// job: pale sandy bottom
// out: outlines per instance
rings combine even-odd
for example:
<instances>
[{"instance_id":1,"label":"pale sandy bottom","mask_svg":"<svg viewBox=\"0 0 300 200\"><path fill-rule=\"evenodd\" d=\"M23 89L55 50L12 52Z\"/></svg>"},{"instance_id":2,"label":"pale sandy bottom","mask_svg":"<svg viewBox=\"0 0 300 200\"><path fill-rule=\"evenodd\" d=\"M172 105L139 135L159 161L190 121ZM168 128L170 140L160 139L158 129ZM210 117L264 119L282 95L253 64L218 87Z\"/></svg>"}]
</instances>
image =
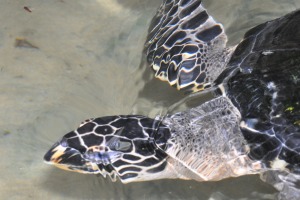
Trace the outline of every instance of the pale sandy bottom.
<instances>
[{"instance_id":1,"label":"pale sandy bottom","mask_svg":"<svg viewBox=\"0 0 300 200\"><path fill-rule=\"evenodd\" d=\"M258 176L249 176L212 183L199 183L192 181L166 180L124 185L92 175L83 175L59 170L43 163L43 156L50 146L64 134L73 129L83 120L88 118L107 115L136 113L153 116L160 113L164 113L167 107L184 96L159 81L155 81L146 76L151 71L140 66L142 48L149 22L159 4L160 0L34 0L0 0L0 145L0 199L272 199L275 190L259 180ZM206 6L216 19L224 24L232 44L238 42L245 31L256 24L278 17L300 7L300 0L278 1L266 0L262 1L232 0L219 1L215 0L206 1ZM15 47L16 40L28 40L32 47ZM32 12L25 11L24 6L28 6Z\"/></svg>"}]
</instances>

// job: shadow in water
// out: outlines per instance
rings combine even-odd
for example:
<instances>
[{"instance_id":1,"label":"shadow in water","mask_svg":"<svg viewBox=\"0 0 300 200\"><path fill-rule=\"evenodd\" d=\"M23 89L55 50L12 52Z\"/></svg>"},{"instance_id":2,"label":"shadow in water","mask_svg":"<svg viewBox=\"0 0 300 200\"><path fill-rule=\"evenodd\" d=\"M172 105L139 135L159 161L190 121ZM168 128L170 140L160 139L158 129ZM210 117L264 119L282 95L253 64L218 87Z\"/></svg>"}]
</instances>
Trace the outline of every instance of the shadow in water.
<instances>
[{"instance_id":1,"label":"shadow in water","mask_svg":"<svg viewBox=\"0 0 300 200\"><path fill-rule=\"evenodd\" d=\"M51 194L56 194L67 199L196 199L203 200L208 199L213 196L218 199L239 199L247 197L250 199L271 199L275 191L272 187L259 180L258 176L246 176L239 178L225 180L217 182L201 182L177 180L162 180L147 182L142 182L126 184L126 185L119 182L113 183L109 179L105 179L101 176L91 175L86 175L68 172L57 169L52 169L44 178L40 185L41 189L46 190ZM240 190L236 190L237 186Z\"/></svg>"},{"instance_id":2,"label":"shadow in water","mask_svg":"<svg viewBox=\"0 0 300 200\"><path fill-rule=\"evenodd\" d=\"M118 3L123 6L129 8L133 10L139 11L144 10L148 8L155 8L155 11L161 3L163 1L159 0L153 0L149 1L139 0L125 0L127 1L122 0L118 0Z\"/></svg>"}]
</instances>

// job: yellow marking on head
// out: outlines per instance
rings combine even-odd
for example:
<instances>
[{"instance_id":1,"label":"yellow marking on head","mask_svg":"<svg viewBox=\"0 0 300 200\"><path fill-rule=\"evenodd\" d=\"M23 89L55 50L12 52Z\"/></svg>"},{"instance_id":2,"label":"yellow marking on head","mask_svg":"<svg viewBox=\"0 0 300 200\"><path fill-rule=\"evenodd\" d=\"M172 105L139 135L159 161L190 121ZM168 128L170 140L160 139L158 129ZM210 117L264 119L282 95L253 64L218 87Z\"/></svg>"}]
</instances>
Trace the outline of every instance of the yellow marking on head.
<instances>
[{"instance_id":1,"label":"yellow marking on head","mask_svg":"<svg viewBox=\"0 0 300 200\"><path fill-rule=\"evenodd\" d=\"M86 171L82 169L71 169L69 168L70 166L63 164L56 163L52 163L55 167L68 171L79 173L86 174L98 174L100 172L98 167L96 167L98 166L92 163L90 164L86 164L94 171L92 172Z\"/></svg>"},{"instance_id":2,"label":"yellow marking on head","mask_svg":"<svg viewBox=\"0 0 300 200\"><path fill-rule=\"evenodd\" d=\"M295 109L293 108L295 107L291 106L289 107L284 111L289 111L291 112Z\"/></svg>"},{"instance_id":3,"label":"yellow marking on head","mask_svg":"<svg viewBox=\"0 0 300 200\"><path fill-rule=\"evenodd\" d=\"M298 120L294 122L295 125L299 125L300 127L300 120Z\"/></svg>"},{"instance_id":4,"label":"yellow marking on head","mask_svg":"<svg viewBox=\"0 0 300 200\"><path fill-rule=\"evenodd\" d=\"M61 164L57 163L53 163L54 166L61 169L68 171L76 171L71 169L70 169L68 165Z\"/></svg>"},{"instance_id":5,"label":"yellow marking on head","mask_svg":"<svg viewBox=\"0 0 300 200\"><path fill-rule=\"evenodd\" d=\"M55 163L59 163L61 161L61 157L64 153L66 149L67 148L60 146L62 145L59 145L53 149L53 150L51 151L55 153L51 156L51 160L50 161Z\"/></svg>"}]
</instances>

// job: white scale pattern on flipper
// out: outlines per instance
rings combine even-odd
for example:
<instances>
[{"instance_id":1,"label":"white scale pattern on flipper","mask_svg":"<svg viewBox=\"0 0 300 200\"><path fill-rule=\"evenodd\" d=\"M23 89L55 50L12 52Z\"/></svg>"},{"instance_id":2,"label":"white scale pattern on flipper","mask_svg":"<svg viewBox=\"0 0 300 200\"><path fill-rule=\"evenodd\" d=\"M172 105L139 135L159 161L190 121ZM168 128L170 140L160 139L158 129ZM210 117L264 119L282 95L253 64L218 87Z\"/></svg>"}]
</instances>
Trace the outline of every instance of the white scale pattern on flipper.
<instances>
[{"instance_id":1,"label":"white scale pattern on flipper","mask_svg":"<svg viewBox=\"0 0 300 200\"><path fill-rule=\"evenodd\" d=\"M170 85L175 86L179 89L186 89L195 92L211 87L213 82L225 68L235 47L226 49L227 37L224 31L222 24L216 22L212 17L208 15L206 11L202 6L200 0L175 0L173 1L165 0L159 9L152 21L149 29L149 33L145 45L145 51L149 65L155 72L156 77L164 81L168 81Z\"/></svg>"},{"instance_id":2,"label":"white scale pattern on flipper","mask_svg":"<svg viewBox=\"0 0 300 200\"><path fill-rule=\"evenodd\" d=\"M219 97L190 110L175 114L164 119L162 122L170 127L172 136L168 143L169 147L166 151L172 158L177 160L200 177L195 178L196 179L201 181L214 180L220 180L224 178L259 173L263 170L260 161L251 161L247 155L248 147L239 127L240 117L238 110L234 107L228 98L224 97Z\"/></svg>"}]
</instances>

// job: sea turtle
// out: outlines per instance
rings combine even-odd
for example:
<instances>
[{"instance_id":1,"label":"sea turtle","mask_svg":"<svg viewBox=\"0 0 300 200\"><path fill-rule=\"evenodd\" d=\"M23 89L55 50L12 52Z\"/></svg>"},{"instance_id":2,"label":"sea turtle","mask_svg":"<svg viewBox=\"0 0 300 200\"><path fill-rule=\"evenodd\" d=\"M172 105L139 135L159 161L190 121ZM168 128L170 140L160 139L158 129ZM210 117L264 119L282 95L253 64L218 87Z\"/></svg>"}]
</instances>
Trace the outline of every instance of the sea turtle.
<instances>
[{"instance_id":1,"label":"sea turtle","mask_svg":"<svg viewBox=\"0 0 300 200\"><path fill-rule=\"evenodd\" d=\"M144 116L134 115L110 116L86 120L75 130L62 137L45 155L44 160L61 168L82 173L101 174L105 177L108 175L114 182L118 177L123 183L169 178L192 179L199 181L213 181L250 174L260 174L263 179L273 185L280 191L281 198L285 199L300 198L300 39L300 9L280 18L259 25L246 32L243 40L236 46L226 48L227 38L222 25L214 20L203 7L200 0L164 0L151 23L144 50L149 66L155 71L155 76L180 90L203 93L208 91L214 94L214 98L194 108L178 113L152 119Z\"/></svg>"}]
</instances>

